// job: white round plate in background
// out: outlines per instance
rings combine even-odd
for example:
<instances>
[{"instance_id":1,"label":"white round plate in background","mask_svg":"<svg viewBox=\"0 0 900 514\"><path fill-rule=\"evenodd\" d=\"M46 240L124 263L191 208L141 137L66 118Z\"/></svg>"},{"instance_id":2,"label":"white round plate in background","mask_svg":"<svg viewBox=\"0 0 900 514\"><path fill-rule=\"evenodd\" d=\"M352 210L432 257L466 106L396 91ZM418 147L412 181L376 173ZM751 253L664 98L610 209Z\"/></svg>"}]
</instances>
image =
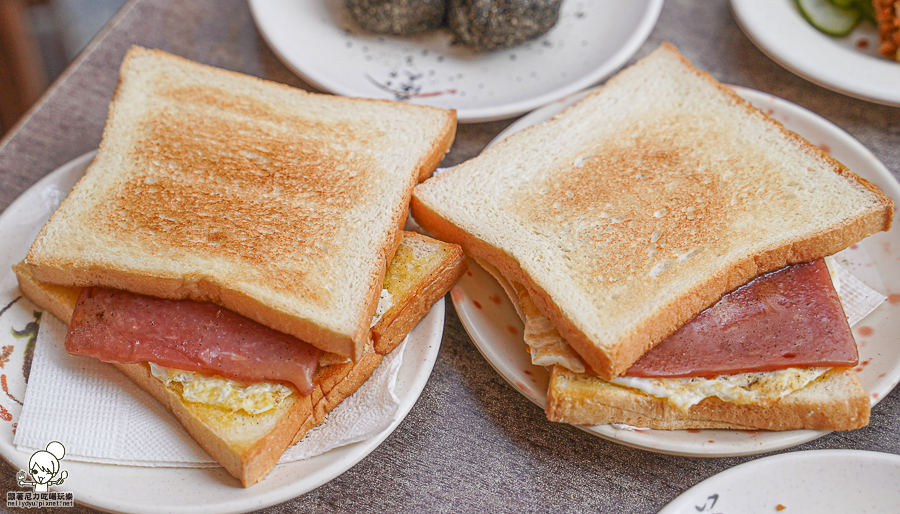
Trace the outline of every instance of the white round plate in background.
<instances>
[{"instance_id":1,"label":"white round plate in background","mask_svg":"<svg viewBox=\"0 0 900 514\"><path fill-rule=\"evenodd\" d=\"M854 97L887 105L900 106L900 64L877 54L879 40L876 28L867 22L862 23L850 34L841 38L834 38L820 32L809 24L800 14L793 0L731 0L732 11L741 28L760 50L787 69L808 80L829 89Z\"/></svg>"},{"instance_id":2,"label":"white round plate in background","mask_svg":"<svg viewBox=\"0 0 900 514\"><path fill-rule=\"evenodd\" d=\"M870 392L873 404L889 393L900 380L900 345L896 344L896 334L900 333L900 231L893 229L870 237L839 254L842 264L850 262L850 271L870 287L888 296L888 301L854 327L854 334L859 345L860 363L857 373L865 389ZM523 338L523 325L500 284L475 263L470 261L470 269L451 292L451 297L463 325L478 348L495 369L518 391L544 409L549 376L545 368L531 364ZM636 430L615 428L611 425L579 426L591 434L629 446L661 453L702 457L717 457L759 454L795 446L825 435L825 431L802 430L786 431L702 430ZM733 87L738 94L768 115L829 153L856 173L871 181L896 202L900 201L900 186L881 162L853 137L823 118L797 105L765 93L741 87ZM583 92L540 109L520 119L495 138L493 144L524 128L546 120L587 95Z\"/></svg>"},{"instance_id":3,"label":"white round plate in background","mask_svg":"<svg viewBox=\"0 0 900 514\"><path fill-rule=\"evenodd\" d=\"M659 514L691 514L720 512L729 514L786 513L896 513L900 507L900 455L854 450L814 450L786 453L758 459L737 466L715 475L687 490L661 510Z\"/></svg>"},{"instance_id":4,"label":"white round plate in background","mask_svg":"<svg viewBox=\"0 0 900 514\"><path fill-rule=\"evenodd\" d=\"M298 75L323 90L346 96L397 100L456 110L461 122L489 121L516 116L596 84L624 65L644 42L658 19L664 0L568 0L562 4L559 21L548 33L518 47L492 52L475 52L461 45L452 44L453 35L446 29L409 37L379 35L365 32L354 23L344 7L344 0L248 0L253 17L262 35L279 58Z\"/></svg>"},{"instance_id":5,"label":"white round plate in background","mask_svg":"<svg viewBox=\"0 0 900 514\"><path fill-rule=\"evenodd\" d=\"M396 419L383 431L370 439L337 448L307 460L277 465L262 481L245 489L221 467L205 468L170 468L109 465L65 460L68 479L55 490L73 492L75 502L106 511L144 513L162 512L192 514L243 512L262 508L283 502L319 487L349 469L364 458L391 434L407 415L420 395L430 375L440 348L444 318L444 306L442 298L409 335L395 387L400 404ZM84 172L96 152L92 152L72 161L49 174L26 191L0 215L0 269L5 270L0 276L0 347L12 349L5 359L0 358L0 373L5 394L0 395L0 455L15 469L26 470L31 453L17 450L12 442L26 388L24 372L28 337L15 337L13 331L23 332L34 319L35 306L21 295L11 266L23 259L39 230Z\"/></svg>"}]
</instances>

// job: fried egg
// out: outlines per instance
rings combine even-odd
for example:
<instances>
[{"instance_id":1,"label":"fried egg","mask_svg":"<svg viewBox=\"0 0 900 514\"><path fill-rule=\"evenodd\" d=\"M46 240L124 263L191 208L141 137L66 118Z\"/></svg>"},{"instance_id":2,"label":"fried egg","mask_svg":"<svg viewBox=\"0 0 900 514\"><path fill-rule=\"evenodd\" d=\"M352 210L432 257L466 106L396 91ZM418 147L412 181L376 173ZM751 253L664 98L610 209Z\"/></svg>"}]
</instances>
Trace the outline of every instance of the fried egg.
<instances>
[{"instance_id":1,"label":"fried egg","mask_svg":"<svg viewBox=\"0 0 900 514\"><path fill-rule=\"evenodd\" d=\"M831 368L809 367L807 368L791 368L775 371L742 373L730 375L722 375L712 378L697 377L675 378L659 378L617 377L609 382L615 385L636 389L654 397L665 398L671 404L686 414L692 406L709 397L717 397L725 401L740 404L759 404L764 405L776 402L793 392L801 389L828 371Z\"/></svg>"},{"instance_id":2,"label":"fried egg","mask_svg":"<svg viewBox=\"0 0 900 514\"><path fill-rule=\"evenodd\" d=\"M371 323L370 328L375 326L389 309L393 306L393 299L391 294L388 290L383 288L380 294L379 300Z\"/></svg>"},{"instance_id":3,"label":"fried egg","mask_svg":"<svg viewBox=\"0 0 900 514\"><path fill-rule=\"evenodd\" d=\"M181 385L181 396L186 401L218 407L232 412L243 411L249 414L260 414L273 409L293 392L291 388L283 384L275 382L265 382L246 384L218 376L210 376L193 372L168 368L150 363L151 373L169 387L176 383Z\"/></svg>"}]
</instances>

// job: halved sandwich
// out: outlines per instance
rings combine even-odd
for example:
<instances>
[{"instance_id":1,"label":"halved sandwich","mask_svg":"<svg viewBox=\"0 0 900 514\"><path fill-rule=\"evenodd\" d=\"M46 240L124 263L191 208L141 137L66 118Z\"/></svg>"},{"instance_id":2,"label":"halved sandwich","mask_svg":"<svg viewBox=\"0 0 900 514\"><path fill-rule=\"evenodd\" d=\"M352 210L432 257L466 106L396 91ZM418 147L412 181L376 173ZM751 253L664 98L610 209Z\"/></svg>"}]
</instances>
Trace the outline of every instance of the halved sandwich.
<instances>
[{"instance_id":1,"label":"halved sandwich","mask_svg":"<svg viewBox=\"0 0 900 514\"><path fill-rule=\"evenodd\" d=\"M585 372L585 365L539 312L524 308L525 340L534 363L552 365L546 404L548 420L593 425L613 423L635 427L662 429L722 428L784 430L801 428L839 430L858 428L869 423L870 399L852 369L858 362L858 351L834 284L837 277L822 258L811 263L791 266L759 277L723 297L644 355L621 376L609 381ZM520 295L518 301L527 306L531 299Z\"/></svg>"},{"instance_id":2,"label":"halved sandwich","mask_svg":"<svg viewBox=\"0 0 900 514\"><path fill-rule=\"evenodd\" d=\"M403 240L387 271L382 296L386 299L371 328L371 342L362 359L356 362L330 354L322 355L312 377L313 391L303 395L293 385L272 381L266 381L247 384L215 375L168 368L147 362L112 364L168 408L197 442L246 487L264 478L289 446L301 440L308 430L323 422L327 414L364 384L386 355L395 349L428 311L433 303L441 298L465 271L465 261L459 246L441 242L413 232L404 232ZM71 322L82 288L39 283L26 264L20 263L14 267L21 290L34 303L67 324Z\"/></svg>"},{"instance_id":3,"label":"halved sandwich","mask_svg":"<svg viewBox=\"0 0 900 514\"><path fill-rule=\"evenodd\" d=\"M42 229L25 259L33 279L22 280L23 289L39 303L58 303L43 286L79 288L66 350L112 362L171 409L203 447L247 486L264 476L287 445L360 385L460 273L460 262L451 249L402 232L413 185L429 176L452 144L456 121L454 112L393 102L318 95L241 74L208 67L162 52L134 47L125 58L98 153L84 176ZM203 386L210 376L242 383L279 384L275 413L256 418L257 401L249 401L245 414L227 415L180 395L196 377ZM400 259L394 286L385 289L385 275L395 255ZM53 310L61 319L70 318L69 305ZM384 313L392 297L405 302Z\"/></svg>"},{"instance_id":4,"label":"halved sandwich","mask_svg":"<svg viewBox=\"0 0 900 514\"><path fill-rule=\"evenodd\" d=\"M570 355L554 350L558 363L572 362L573 371L554 370L551 389L574 383L579 395L550 390L547 409L552 420L580 423L623 423L646 427L652 419L667 420L671 404L647 392L611 383L651 350L728 293L759 276L831 255L874 233L891 228L894 204L874 186L755 108L707 74L696 69L670 45L665 44L590 95L548 121L515 134L471 160L416 187L411 205L414 218L434 236L462 245L467 254L495 269L494 273L508 281L507 291L534 315L526 323L526 336L545 340L536 346L550 349L554 336L575 351ZM868 404L854 374L848 396L837 394L839 381L853 372L823 373L795 389L823 390L823 401L813 408L840 411L824 423L811 414L791 423L770 423L764 428L852 428L868 421ZM677 423L659 422L657 428L695 427L684 418L717 427L761 426L750 414L740 414L745 403L722 400L727 415L682 412ZM607 408L602 416L561 414L573 403ZM759 403L778 419L776 404L786 405L785 400L767 398ZM612 400L606 389L628 392ZM709 370L700 369L698 380L711 378ZM758 370L775 371L766 363L758 363Z\"/></svg>"}]
</instances>

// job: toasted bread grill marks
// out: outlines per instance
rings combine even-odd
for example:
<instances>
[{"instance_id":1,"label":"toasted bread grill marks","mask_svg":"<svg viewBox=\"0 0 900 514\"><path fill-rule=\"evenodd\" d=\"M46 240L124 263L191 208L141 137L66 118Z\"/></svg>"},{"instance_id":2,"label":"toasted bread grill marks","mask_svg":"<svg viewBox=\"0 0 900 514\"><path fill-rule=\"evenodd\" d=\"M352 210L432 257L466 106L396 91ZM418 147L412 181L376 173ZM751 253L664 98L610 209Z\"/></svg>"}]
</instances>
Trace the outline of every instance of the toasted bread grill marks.
<instances>
[{"instance_id":1,"label":"toasted bread grill marks","mask_svg":"<svg viewBox=\"0 0 900 514\"><path fill-rule=\"evenodd\" d=\"M325 209L351 210L365 196L368 170L376 168L360 155L349 161L346 153L339 161L326 144L273 130L263 130L259 125L228 120L232 129L243 132L242 138L226 139L219 128L220 120L209 115L165 112L154 116L131 158L136 160L138 172L131 175L96 219L113 229L142 234L147 244L163 248L180 247L185 253L199 251L208 256L227 254L230 259L238 259L257 269L278 265L278 280L271 286L302 291L308 298L324 301L328 298L325 291L312 288L312 281L302 279L308 266L285 267L278 264L289 260L302 263L337 255L345 226L339 219L321 214Z\"/></svg>"}]
</instances>

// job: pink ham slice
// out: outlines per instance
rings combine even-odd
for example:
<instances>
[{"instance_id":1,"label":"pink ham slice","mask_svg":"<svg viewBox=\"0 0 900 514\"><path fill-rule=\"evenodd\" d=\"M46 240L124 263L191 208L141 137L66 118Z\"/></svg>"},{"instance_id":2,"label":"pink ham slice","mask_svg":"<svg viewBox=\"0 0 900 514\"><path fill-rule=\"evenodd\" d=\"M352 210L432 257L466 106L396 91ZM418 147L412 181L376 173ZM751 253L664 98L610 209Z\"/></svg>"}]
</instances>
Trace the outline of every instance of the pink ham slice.
<instances>
[{"instance_id":1,"label":"pink ham slice","mask_svg":"<svg viewBox=\"0 0 900 514\"><path fill-rule=\"evenodd\" d=\"M701 313L643 356L623 375L635 377L703 377L757 371L769 371L795 367L850 367L858 364L858 350L841 304L823 259L811 263L792 266L759 277L722 298L718 303Z\"/></svg>"},{"instance_id":2,"label":"pink ham slice","mask_svg":"<svg viewBox=\"0 0 900 514\"><path fill-rule=\"evenodd\" d=\"M88 287L83 289L77 303L66 339L66 350L73 354L90 356L106 362L128 363L151 362L176 369L216 374L242 382L280 381L293 383L302 395L308 395L313 389L312 379L318 364L320 350L302 341L210 303L161 299L107 288Z\"/></svg>"}]
</instances>

